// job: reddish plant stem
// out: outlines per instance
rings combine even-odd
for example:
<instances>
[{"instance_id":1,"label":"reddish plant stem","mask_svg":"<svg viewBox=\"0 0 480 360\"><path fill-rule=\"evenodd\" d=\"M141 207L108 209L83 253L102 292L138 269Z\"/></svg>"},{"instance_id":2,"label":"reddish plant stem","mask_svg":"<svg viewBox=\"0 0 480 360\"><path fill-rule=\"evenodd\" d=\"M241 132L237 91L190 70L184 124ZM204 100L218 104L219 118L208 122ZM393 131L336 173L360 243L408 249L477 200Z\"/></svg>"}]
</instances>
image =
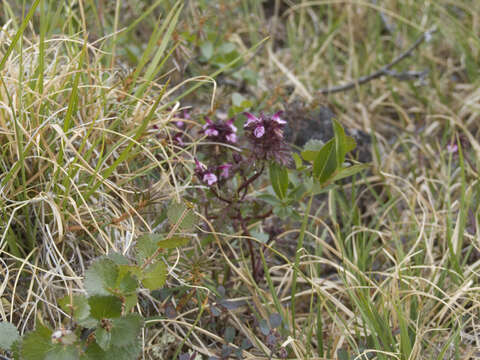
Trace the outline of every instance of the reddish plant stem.
<instances>
[{"instance_id":1,"label":"reddish plant stem","mask_svg":"<svg viewBox=\"0 0 480 360\"><path fill-rule=\"evenodd\" d=\"M258 178L260 177L263 172L265 167L263 165L262 167L258 173L254 175L249 178L237 189L237 194L239 195L243 189L245 191L241 197L241 199L242 201L245 197L247 193L248 186L252 183Z\"/></svg>"}]
</instances>

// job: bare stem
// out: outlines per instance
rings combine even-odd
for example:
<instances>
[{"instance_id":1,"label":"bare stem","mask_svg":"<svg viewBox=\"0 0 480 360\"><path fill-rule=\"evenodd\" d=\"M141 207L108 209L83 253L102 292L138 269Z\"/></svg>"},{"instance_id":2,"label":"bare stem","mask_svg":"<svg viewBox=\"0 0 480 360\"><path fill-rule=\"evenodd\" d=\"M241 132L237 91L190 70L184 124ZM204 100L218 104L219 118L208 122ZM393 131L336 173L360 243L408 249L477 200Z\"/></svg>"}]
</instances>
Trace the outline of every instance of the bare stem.
<instances>
[{"instance_id":1,"label":"bare stem","mask_svg":"<svg viewBox=\"0 0 480 360\"><path fill-rule=\"evenodd\" d=\"M437 29L433 28L424 33L405 51L398 56L391 62L375 72L366 76L363 76L351 82L346 84L318 90L319 93L324 94L330 94L344 91L349 90L357 86L357 85L361 85L379 77L391 75L390 69L397 64L412 54L413 51L417 48L425 41L427 41L436 30Z\"/></svg>"}]
</instances>

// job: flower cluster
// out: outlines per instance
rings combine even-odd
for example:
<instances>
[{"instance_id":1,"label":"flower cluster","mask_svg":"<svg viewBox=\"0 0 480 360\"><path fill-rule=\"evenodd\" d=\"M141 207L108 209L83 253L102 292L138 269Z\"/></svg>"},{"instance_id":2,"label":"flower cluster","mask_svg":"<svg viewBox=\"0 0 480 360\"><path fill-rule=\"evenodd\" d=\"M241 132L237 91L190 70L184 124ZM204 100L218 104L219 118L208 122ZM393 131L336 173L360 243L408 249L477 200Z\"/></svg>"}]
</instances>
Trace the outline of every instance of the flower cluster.
<instances>
[{"instance_id":1,"label":"flower cluster","mask_svg":"<svg viewBox=\"0 0 480 360\"><path fill-rule=\"evenodd\" d=\"M195 173L199 179L205 183L209 186L211 186L218 182L218 178L227 178L230 176L230 172L233 165L229 163L225 163L219 166L207 168L208 167L196 159L195 158L195 162L196 166L195 169Z\"/></svg>"},{"instance_id":2,"label":"flower cluster","mask_svg":"<svg viewBox=\"0 0 480 360\"><path fill-rule=\"evenodd\" d=\"M224 122L214 122L209 118L205 116L206 123L203 127L203 133L210 139L217 142L226 143L235 143L237 140L237 134L236 136L237 129L233 123L234 119L232 118Z\"/></svg>"},{"instance_id":3,"label":"flower cluster","mask_svg":"<svg viewBox=\"0 0 480 360\"><path fill-rule=\"evenodd\" d=\"M264 160L274 160L286 166L290 161L289 149L284 139L283 132L286 122L286 121L280 118L282 112L278 112L271 116L267 116L262 113L258 117L250 113L246 112L247 121L244 125L246 137L247 137L251 145L252 152L257 159Z\"/></svg>"}]
</instances>

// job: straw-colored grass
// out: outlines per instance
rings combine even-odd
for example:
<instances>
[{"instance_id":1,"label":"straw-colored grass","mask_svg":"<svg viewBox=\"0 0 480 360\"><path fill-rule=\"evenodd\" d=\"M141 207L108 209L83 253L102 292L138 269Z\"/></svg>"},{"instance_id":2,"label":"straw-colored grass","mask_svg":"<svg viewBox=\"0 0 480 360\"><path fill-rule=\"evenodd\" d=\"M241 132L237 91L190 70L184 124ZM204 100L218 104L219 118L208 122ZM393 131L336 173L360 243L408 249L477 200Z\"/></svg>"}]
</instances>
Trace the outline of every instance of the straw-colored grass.
<instances>
[{"instance_id":1,"label":"straw-colored grass","mask_svg":"<svg viewBox=\"0 0 480 360\"><path fill-rule=\"evenodd\" d=\"M255 283L242 237L225 224L209 223L202 208L195 209L201 219L189 246L174 253L166 288L158 293L142 292L137 310L148 318L143 336L144 358L169 359L180 352L196 352L201 359L220 355L227 326L236 329L234 348L247 338L253 346L242 353L246 359L279 359L281 344L293 359L480 359L480 237L479 233L480 103L480 2L474 0L290 1L189 1L184 8L172 1L76 1L73 8L47 0L28 3L23 14L38 4L33 20L22 32L22 2L5 1L1 11L0 62L0 319L17 325L21 333L32 329L39 318L53 327L69 326L68 316L57 307L58 297L83 291L82 275L94 258L115 251L129 255L138 235L163 228L162 215L170 199L191 198L199 187L193 175L192 158L207 145L195 138L198 117L213 108L221 114L232 107L231 93L239 92L254 104L253 111L273 112L297 101L331 107L343 126L370 134L371 142L364 144L372 155L369 171L313 200L299 257L300 265L295 267L295 251L301 224L272 217L271 222L284 227L265 255L265 283ZM251 70L257 83L243 82L228 72L215 83L213 78L226 69L200 59L199 44L214 33L217 43L230 42L243 54L269 34L270 38L256 53L249 52L238 71ZM395 72L332 95L323 90L351 82L379 70L408 49L423 34L434 27L436 31L391 70ZM276 312L283 315L275 352L270 350L259 323ZM174 120L182 118L181 106L193 105L184 149L173 142ZM219 286L224 286L230 306L223 307ZM296 278L294 317L291 285ZM298 208L305 216L306 202ZM193 34L197 40L180 40ZM303 107L307 118L312 107ZM224 309L218 316L213 308Z\"/></svg>"}]
</instances>

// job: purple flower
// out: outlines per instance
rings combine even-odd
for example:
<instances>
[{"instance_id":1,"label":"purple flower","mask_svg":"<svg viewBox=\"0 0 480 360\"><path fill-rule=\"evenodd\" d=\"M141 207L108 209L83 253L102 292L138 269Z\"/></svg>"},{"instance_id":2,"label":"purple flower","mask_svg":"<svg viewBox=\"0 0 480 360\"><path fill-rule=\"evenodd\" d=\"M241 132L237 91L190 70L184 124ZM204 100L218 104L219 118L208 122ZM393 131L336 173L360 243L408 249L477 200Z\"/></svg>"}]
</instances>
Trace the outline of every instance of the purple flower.
<instances>
[{"instance_id":1,"label":"purple flower","mask_svg":"<svg viewBox=\"0 0 480 360\"><path fill-rule=\"evenodd\" d=\"M228 142L235 143L237 141L237 137L235 133L231 133L231 134L226 135L226 139Z\"/></svg>"},{"instance_id":2,"label":"purple flower","mask_svg":"<svg viewBox=\"0 0 480 360\"><path fill-rule=\"evenodd\" d=\"M203 133L210 139L217 142L226 143L235 143L237 140L236 134L237 130L233 123L234 119L230 119L224 122L214 122L207 117L205 117L206 124L202 128Z\"/></svg>"},{"instance_id":3,"label":"purple flower","mask_svg":"<svg viewBox=\"0 0 480 360\"><path fill-rule=\"evenodd\" d=\"M198 173L202 173L207 169L206 165L205 165L199 161L195 157L195 165L196 163L195 172Z\"/></svg>"},{"instance_id":4,"label":"purple flower","mask_svg":"<svg viewBox=\"0 0 480 360\"><path fill-rule=\"evenodd\" d=\"M215 124L207 117L205 117L206 123L203 127L203 128L205 135L209 136L210 137L214 137L218 135L219 133L215 126Z\"/></svg>"},{"instance_id":5,"label":"purple flower","mask_svg":"<svg viewBox=\"0 0 480 360\"><path fill-rule=\"evenodd\" d=\"M229 177L230 173L230 169L231 169L233 165L229 163L225 163L225 164L219 166L218 169L221 170L220 177L227 178Z\"/></svg>"},{"instance_id":6,"label":"purple flower","mask_svg":"<svg viewBox=\"0 0 480 360\"><path fill-rule=\"evenodd\" d=\"M196 176L204 182L211 186L217 182L218 180L217 175L215 175L214 170L215 169L210 169L204 164L199 161L195 157L195 172Z\"/></svg>"},{"instance_id":7,"label":"purple flower","mask_svg":"<svg viewBox=\"0 0 480 360\"><path fill-rule=\"evenodd\" d=\"M458 145L455 143L451 143L447 145L447 152L453 154L457 152L458 150Z\"/></svg>"},{"instance_id":8,"label":"purple flower","mask_svg":"<svg viewBox=\"0 0 480 360\"><path fill-rule=\"evenodd\" d=\"M265 127L262 125L256 125L253 131L255 137L260 138L265 134Z\"/></svg>"},{"instance_id":9,"label":"purple flower","mask_svg":"<svg viewBox=\"0 0 480 360\"><path fill-rule=\"evenodd\" d=\"M283 125L287 123L286 121L280 118L280 115L284 114L283 113L283 111L280 111L276 113L272 116L272 120L276 122L281 125Z\"/></svg>"},{"instance_id":10,"label":"purple flower","mask_svg":"<svg viewBox=\"0 0 480 360\"><path fill-rule=\"evenodd\" d=\"M251 123L256 123L261 122L261 120L252 114L248 112L244 112L244 114L247 118L247 120L245 124L244 123L244 128L248 127Z\"/></svg>"},{"instance_id":11,"label":"purple flower","mask_svg":"<svg viewBox=\"0 0 480 360\"><path fill-rule=\"evenodd\" d=\"M206 172L203 176L203 181L207 183L210 187L211 186L217 182L217 176L211 172Z\"/></svg>"},{"instance_id":12,"label":"purple flower","mask_svg":"<svg viewBox=\"0 0 480 360\"><path fill-rule=\"evenodd\" d=\"M179 132L177 133L173 136L174 143L175 141L178 145L183 146L186 144L183 141L182 136L183 134Z\"/></svg>"},{"instance_id":13,"label":"purple flower","mask_svg":"<svg viewBox=\"0 0 480 360\"><path fill-rule=\"evenodd\" d=\"M248 118L244 125L246 137L247 137L250 143L252 152L255 158L262 160L274 160L286 166L290 161L290 150L283 137L283 131L286 123L287 122L279 117L283 112L278 112L271 116L261 113L258 117L250 113L247 112L243 114Z\"/></svg>"}]
</instances>

